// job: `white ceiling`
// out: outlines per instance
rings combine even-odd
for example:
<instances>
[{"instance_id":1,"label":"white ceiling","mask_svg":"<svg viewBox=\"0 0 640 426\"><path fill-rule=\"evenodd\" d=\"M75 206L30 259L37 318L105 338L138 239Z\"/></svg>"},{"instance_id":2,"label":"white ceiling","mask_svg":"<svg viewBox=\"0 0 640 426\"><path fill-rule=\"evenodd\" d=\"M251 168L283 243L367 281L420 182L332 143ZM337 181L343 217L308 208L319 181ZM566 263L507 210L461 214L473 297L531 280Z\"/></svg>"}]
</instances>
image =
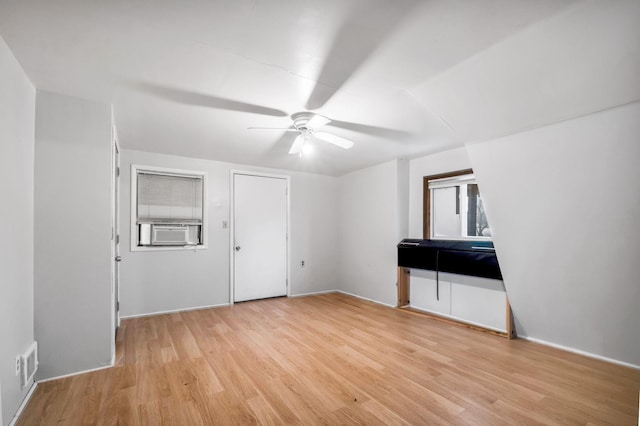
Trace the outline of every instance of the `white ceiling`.
<instances>
[{"instance_id":1,"label":"white ceiling","mask_svg":"<svg viewBox=\"0 0 640 426\"><path fill-rule=\"evenodd\" d=\"M398 157L407 158L460 145L466 142L511 133L622 103L640 99L640 9L638 1L516 0L452 1L368 0L272 0L56 1L0 0L0 33L37 88L113 104L122 148L337 175ZM248 126L289 127L291 113L313 110L336 120L325 129L357 142L348 152L328 144L317 144L313 155L301 158L286 154L296 134L273 131L249 131Z\"/></svg>"}]
</instances>

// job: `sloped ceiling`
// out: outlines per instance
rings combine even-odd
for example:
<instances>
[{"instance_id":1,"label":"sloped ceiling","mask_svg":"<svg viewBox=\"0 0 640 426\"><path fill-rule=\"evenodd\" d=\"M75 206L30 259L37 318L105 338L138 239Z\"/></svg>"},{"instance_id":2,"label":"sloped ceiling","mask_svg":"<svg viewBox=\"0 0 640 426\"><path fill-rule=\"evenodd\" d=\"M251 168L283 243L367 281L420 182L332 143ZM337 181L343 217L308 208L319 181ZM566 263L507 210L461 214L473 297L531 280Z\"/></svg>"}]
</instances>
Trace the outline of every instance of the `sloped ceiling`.
<instances>
[{"instance_id":1,"label":"sloped ceiling","mask_svg":"<svg viewBox=\"0 0 640 426\"><path fill-rule=\"evenodd\" d=\"M445 117L459 140L472 141L495 138L635 101L640 98L640 1L589 1L575 4L559 13L504 40L410 90L427 107Z\"/></svg>"},{"instance_id":2,"label":"sloped ceiling","mask_svg":"<svg viewBox=\"0 0 640 426\"><path fill-rule=\"evenodd\" d=\"M638 54L633 23L638 21L635 1L510 0L460 1L332 0L317 2L295 0L181 1L144 1L116 0L108 2L22 0L0 2L0 33L38 89L113 103L122 148L337 175L399 157L412 157L457 146L472 140L510 133L638 98ZM275 131L248 131L247 126L289 127L291 113L310 109L334 119L329 131L357 142L348 152L327 144L317 144L313 155L302 158L286 154L295 134Z\"/></svg>"}]
</instances>

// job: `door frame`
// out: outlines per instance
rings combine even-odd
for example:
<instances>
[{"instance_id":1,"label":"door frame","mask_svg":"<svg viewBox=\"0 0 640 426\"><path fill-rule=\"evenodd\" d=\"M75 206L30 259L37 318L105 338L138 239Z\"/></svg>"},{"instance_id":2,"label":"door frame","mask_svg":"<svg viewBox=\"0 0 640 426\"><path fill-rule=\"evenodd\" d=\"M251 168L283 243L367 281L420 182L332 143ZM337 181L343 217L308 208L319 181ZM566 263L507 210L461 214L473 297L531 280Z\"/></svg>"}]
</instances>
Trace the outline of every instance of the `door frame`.
<instances>
[{"instance_id":1,"label":"door frame","mask_svg":"<svg viewBox=\"0 0 640 426\"><path fill-rule=\"evenodd\" d=\"M116 345L116 335L117 329L120 325L120 318L118 306L119 298L119 266L114 258L119 255L119 221L120 175L120 160L121 150L119 144L115 123L112 122L111 167L111 175L112 179L111 186L111 201L112 205L111 224L112 228L111 245L111 330L111 343L112 365L115 363Z\"/></svg>"},{"instance_id":2,"label":"door frame","mask_svg":"<svg viewBox=\"0 0 640 426\"><path fill-rule=\"evenodd\" d=\"M268 178L276 178L286 180L286 246L286 297L290 296L291 281L290 264L290 234L290 176L245 170L230 169L230 216L229 221L230 225L229 234L230 277L229 284L229 305L234 305L235 281L235 251L234 253L235 242L235 175L241 175Z\"/></svg>"}]
</instances>

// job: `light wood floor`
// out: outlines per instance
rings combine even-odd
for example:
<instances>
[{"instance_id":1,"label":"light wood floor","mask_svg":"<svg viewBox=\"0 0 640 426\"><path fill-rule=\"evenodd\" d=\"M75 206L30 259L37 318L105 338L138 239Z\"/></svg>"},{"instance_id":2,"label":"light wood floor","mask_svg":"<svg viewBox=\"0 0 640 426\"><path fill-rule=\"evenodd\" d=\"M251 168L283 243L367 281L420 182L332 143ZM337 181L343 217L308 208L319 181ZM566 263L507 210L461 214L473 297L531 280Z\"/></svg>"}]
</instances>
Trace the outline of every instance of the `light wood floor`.
<instances>
[{"instance_id":1,"label":"light wood floor","mask_svg":"<svg viewBox=\"0 0 640 426\"><path fill-rule=\"evenodd\" d=\"M340 294L330 294L300 298L262 300L228 307L125 320L118 336L117 365L113 368L40 384L20 420L19 425L60 424L156 425L271 424L510 424L592 424L637 425L638 395L640 372L520 340L514 341L437 321L423 316L377 305Z\"/></svg>"}]
</instances>

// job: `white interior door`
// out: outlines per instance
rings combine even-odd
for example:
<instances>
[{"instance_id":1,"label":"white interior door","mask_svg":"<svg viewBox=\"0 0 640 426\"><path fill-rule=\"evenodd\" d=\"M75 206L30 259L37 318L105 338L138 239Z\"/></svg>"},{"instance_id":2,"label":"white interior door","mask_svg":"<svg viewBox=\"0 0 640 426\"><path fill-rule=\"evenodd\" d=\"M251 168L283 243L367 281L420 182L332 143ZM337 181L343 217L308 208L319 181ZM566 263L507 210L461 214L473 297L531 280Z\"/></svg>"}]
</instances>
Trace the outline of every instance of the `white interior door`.
<instances>
[{"instance_id":1,"label":"white interior door","mask_svg":"<svg viewBox=\"0 0 640 426\"><path fill-rule=\"evenodd\" d=\"M234 302L287 295L287 182L286 178L233 174L234 200L234 243L233 247L234 265Z\"/></svg>"}]
</instances>

